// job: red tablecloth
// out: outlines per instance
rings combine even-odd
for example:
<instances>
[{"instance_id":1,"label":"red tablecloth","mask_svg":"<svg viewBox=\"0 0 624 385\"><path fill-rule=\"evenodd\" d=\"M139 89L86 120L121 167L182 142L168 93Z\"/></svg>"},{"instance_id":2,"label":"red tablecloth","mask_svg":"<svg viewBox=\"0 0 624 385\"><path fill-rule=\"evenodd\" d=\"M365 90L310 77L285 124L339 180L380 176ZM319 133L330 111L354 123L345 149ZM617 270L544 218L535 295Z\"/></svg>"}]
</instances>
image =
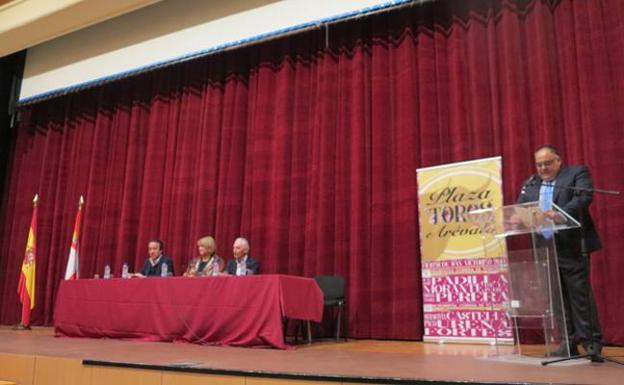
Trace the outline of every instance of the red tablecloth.
<instances>
[{"instance_id":1,"label":"red tablecloth","mask_svg":"<svg viewBox=\"0 0 624 385\"><path fill-rule=\"evenodd\" d=\"M176 341L236 346L272 346L278 348L286 348L283 337L283 318L321 321L323 308L323 295L314 279L280 275L256 275L242 277L226 276L195 278L182 277L133 279L87 279L62 282L57 296L54 317L55 333L60 336L133 339L148 341Z\"/></svg>"}]
</instances>

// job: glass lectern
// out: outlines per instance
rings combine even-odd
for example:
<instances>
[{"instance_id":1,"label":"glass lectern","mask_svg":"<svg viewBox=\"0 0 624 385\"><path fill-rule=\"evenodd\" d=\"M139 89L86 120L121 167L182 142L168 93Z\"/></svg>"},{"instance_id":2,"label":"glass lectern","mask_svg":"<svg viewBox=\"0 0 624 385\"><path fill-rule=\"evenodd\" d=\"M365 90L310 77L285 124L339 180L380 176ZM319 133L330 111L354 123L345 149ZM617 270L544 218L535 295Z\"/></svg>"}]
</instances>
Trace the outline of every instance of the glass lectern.
<instances>
[{"instance_id":1,"label":"glass lectern","mask_svg":"<svg viewBox=\"0 0 624 385\"><path fill-rule=\"evenodd\" d=\"M508 289L507 298L504 302L505 314L513 328L514 340L513 354L521 356L525 354L538 357L561 356L569 356L570 352L565 323L565 316L558 268L557 253L554 234L558 231L580 227L579 223L554 204L552 209L556 214L553 221L541 210L537 201L523 204L505 206L500 208L475 210L467 214L467 219L480 227L484 238L483 250L487 257L488 250L486 238L502 241L504 245L506 258L502 258L499 267L501 273L508 279ZM520 335L532 342L541 341L543 336L543 350L539 344L524 353L520 341Z\"/></svg>"}]
</instances>

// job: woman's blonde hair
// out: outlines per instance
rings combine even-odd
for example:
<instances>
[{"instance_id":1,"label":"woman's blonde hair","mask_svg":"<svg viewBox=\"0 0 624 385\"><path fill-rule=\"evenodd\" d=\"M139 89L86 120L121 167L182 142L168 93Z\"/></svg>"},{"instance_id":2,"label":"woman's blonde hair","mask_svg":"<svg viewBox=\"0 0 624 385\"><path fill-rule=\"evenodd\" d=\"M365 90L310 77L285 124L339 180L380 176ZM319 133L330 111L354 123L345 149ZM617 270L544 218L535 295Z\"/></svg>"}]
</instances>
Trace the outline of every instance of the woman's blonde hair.
<instances>
[{"instance_id":1,"label":"woman's blonde hair","mask_svg":"<svg viewBox=\"0 0 624 385\"><path fill-rule=\"evenodd\" d=\"M200 238L197 242L197 246L202 246L207 249L211 249L213 255L216 251L216 243L213 237L211 236L207 236Z\"/></svg>"}]
</instances>

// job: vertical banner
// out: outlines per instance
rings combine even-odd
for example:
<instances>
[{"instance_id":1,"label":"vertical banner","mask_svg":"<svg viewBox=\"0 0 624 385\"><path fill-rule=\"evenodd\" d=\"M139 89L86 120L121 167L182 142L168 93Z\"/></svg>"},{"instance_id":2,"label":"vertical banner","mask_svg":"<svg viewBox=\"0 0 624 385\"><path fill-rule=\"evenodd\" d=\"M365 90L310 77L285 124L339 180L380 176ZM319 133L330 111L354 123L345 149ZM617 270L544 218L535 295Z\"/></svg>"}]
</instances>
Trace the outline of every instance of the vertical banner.
<instances>
[{"instance_id":1,"label":"vertical banner","mask_svg":"<svg viewBox=\"0 0 624 385\"><path fill-rule=\"evenodd\" d=\"M495 238L493 234L483 234L480 227L468 221L466 215L469 211L502 206L501 157L484 159L417 169L423 295L424 319L424 341L435 341L501 343L513 343L512 328L504 310L504 305L508 298L509 287L506 275L502 272L506 260L504 239Z\"/></svg>"}]
</instances>

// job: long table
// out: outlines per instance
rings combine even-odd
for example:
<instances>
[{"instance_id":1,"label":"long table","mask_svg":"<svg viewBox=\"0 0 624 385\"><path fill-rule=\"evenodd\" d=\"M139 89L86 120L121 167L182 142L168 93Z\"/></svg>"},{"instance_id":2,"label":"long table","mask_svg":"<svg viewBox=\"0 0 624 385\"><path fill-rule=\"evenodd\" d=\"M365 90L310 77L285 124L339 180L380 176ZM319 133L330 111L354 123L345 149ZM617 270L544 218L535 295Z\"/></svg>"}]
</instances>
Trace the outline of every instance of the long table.
<instances>
[{"instance_id":1,"label":"long table","mask_svg":"<svg viewBox=\"0 0 624 385\"><path fill-rule=\"evenodd\" d=\"M185 277L114 279L85 279L70 281L62 281L57 295L54 316L55 332L57 336L130 339L146 341L173 341L235 346L269 346L283 349L287 348L283 336L283 318L321 321L323 309L323 295L314 279L283 275L255 275L242 277L226 276L189 278Z\"/></svg>"}]
</instances>

